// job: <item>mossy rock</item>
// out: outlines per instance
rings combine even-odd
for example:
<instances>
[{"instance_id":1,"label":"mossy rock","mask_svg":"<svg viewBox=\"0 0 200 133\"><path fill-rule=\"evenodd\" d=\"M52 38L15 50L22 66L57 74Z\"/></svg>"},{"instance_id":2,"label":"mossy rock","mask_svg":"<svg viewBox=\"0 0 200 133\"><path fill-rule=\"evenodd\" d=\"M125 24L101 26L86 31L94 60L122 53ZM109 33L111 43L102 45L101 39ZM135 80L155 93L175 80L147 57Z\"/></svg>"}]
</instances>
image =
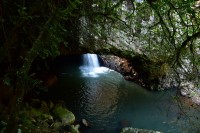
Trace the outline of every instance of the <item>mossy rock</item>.
<instances>
[{"instance_id":1,"label":"mossy rock","mask_svg":"<svg viewBox=\"0 0 200 133\"><path fill-rule=\"evenodd\" d=\"M53 113L56 118L57 119L61 121L63 125L71 124L74 123L75 119L75 117L73 113L67 109L62 107L63 106L58 106L54 108Z\"/></svg>"},{"instance_id":2,"label":"mossy rock","mask_svg":"<svg viewBox=\"0 0 200 133\"><path fill-rule=\"evenodd\" d=\"M76 126L72 125L71 126L71 130L70 128L71 131L69 132L74 133L80 133L78 129L79 129L80 125L74 125Z\"/></svg>"},{"instance_id":3,"label":"mossy rock","mask_svg":"<svg viewBox=\"0 0 200 133\"><path fill-rule=\"evenodd\" d=\"M42 115L43 113L41 111L34 108L30 108L32 109L28 112L29 114L29 116L38 117Z\"/></svg>"},{"instance_id":4,"label":"mossy rock","mask_svg":"<svg viewBox=\"0 0 200 133\"><path fill-rule=\"evenodd\" d=\"M53 129L57 129L56 130L60 128L62 125L62 123L60 122L55 122L53 125Z\"/></svg>"},{"instance_id":5,"label":"mossy rock","mask_svg":"<svg viewBox=\"0 0 200 133\"><path fill-rule=\"evenodd\" d=\"M23 118L21 121L23 125L26 125L24 126L31 128L29 127L34 127L34 125L31 120L30 120L27 118Z\"/></svg>"},{"instance_id":6,"label":"mossy rock","mask_svg":"<svg viewBox=\"0 0 200 133\"><path fill-rule=\"evenodd\" d=\"M32 126L33 124L37 124L36 125L41 122L48 122L46 121L50 122L53 121L53 117L51 115L43 113L43 112L38 109L33 108L29 106L23 111L23 112L20 117L23 124L24 125L28 125Z\"/></svg>"}]
</instances>

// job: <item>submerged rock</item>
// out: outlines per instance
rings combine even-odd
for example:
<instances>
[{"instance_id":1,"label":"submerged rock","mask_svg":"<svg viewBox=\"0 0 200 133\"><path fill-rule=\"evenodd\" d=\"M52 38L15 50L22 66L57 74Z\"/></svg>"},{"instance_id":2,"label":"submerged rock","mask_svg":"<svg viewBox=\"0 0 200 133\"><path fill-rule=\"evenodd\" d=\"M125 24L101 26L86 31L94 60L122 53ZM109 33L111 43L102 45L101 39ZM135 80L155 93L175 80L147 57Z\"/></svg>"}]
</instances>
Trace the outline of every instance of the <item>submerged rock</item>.
<instances>
[{"instance_id":1,"label":"submerged rock","mask_svg":"<svg viewBox=\"0 0 200 133\"><path fill-rule=\"evenodd\" d=\"M134 128L130 127L127 127L123 129L121 133L161 133L163 132L150 130L142 129Z\"/></svg>"},{"instance_id":2,"label":"submerged rock","mask_svg":"<svg viewBox=\"0 0 200 133\"><path fill-rule=\"evenodd\" d=\"M87 119L82 119L82 124L86 127L90 126L89 125L87 121L85 120Z\"/></svg>"},{"instance_id":3,"label":"submerged rock","mask_svg":"<svg viewBox=\"0 0 200 133\"><path fill-rule=\"evenodd\" d=\"M61 121L63 125L71 124L74 123L75 119L75 117L73 113L67 109L62 107L63 106L58 106L54 108L53 113L57 119Z\"/></svg>"}]
</instances>

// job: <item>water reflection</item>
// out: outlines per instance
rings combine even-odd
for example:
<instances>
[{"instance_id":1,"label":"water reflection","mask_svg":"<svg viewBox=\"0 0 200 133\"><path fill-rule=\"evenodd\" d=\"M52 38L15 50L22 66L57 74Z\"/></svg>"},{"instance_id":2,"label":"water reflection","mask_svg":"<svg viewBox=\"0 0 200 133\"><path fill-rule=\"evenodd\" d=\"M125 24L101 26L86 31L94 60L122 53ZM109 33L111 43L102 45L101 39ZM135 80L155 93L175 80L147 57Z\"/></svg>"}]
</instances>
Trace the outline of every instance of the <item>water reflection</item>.
<instances>
[{"instance_id":1,"label":"water reflection","mask_svg":"<svg viewBox=\"0 0 200 133\"><path fill-rule=\"evenodd\" d=\"M83 89L85 90L84 97L84 99L83 99L87 104L84 109L85 111L91 115L103 117L110 117L114 114L116 109L117 109L117 105L119 98L119 93L116 87L111 85L110 83L110 88L101 85L101 82L102 82L106 83L103 81L93 82L92 80L87 80L89 81L85 82L86 84L87 85L82 88Z\"/></svg>"},{"instance_id":2,"label":"water reflection","mask_svg":"<svg viewBox=\"0 0 200 133\"><path fill-rule=\"evenodd\" d=\"M52 96L65 101L66 106L76 115L77 120L86 119L89 123L91 127L86 131L82 131L82 133L119 133L122 127L126 126L130 126L138 128L142 128L162 131L166 133L186 133L195 132L199 129L190 126L190 119L186 117L180 117L181 110L178 105L173 98L175 91L171 90L164 92L151 92L144 89L132 83L125 81L121 75L113 71L108 71L101 73L97 73L98 77L87 76L83 76L82 73L76 73L71 76L63 76L59 78L58 84L53 87L51 94ZM195 110L194 113L189 109L191 116L195 114L200 115ZM200 123L197 120L195 123L196 124ZM73 70L77 72L77 69Z\"/></svg>"},{"instance_id":3,"label":"water reflection","mask_svg":"<svg viewBox=\"0 0 200 133\"><path fill-rule=\"evenodd\" d=\"M81 71L82 77L99 77L100 74L104 74L110 72L108 71L112 71L111 70L105 67L98 67L84 66L80 66L79 68Z\"/></svg>"}]
</instances>

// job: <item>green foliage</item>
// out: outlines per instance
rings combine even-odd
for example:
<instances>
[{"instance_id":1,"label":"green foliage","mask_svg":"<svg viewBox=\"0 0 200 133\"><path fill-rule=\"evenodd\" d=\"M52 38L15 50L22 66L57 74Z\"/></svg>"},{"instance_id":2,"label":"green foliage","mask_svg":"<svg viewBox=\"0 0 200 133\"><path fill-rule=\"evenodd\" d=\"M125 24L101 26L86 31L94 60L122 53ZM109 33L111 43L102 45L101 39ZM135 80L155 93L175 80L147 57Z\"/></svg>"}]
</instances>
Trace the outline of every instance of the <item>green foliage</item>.
<instances>
[{"instance_id":1,"label":"green foliage","mask_svg":"<svg viewBox=\"0 0 200 133\"><path fill-rule=\"evenodd\" d=\"M0 39L3 45L0 46L0 55L1 53L0 65L4 66L1 74L5 74L4 79L4 83L10 86L17 86L17 89L22 89L23 91L27 91L36 87L38 88L41 87L41 81L37 79L33 75L29 73L32 63L35 59L35 58L39 57L44 59L48 57L55 57L60 55L60 44L68 41L69 31L69 25L65 25L68 21L72 21L74 17L78 16L77 11L82 2L80 0L70 1L61 1L57 2L52 0L53 1L44 0L28 1L18 1L14 2L8 1L4 1L0 3L0 10L1 20L2 27L0 27Z\"/></svg>"},{"instance_id":2,"label":"green foliage","mask_svg":"<svg viewBox=\"0 0 200 133\"><path fill-rule=\"evenodd\" d=\"M195 0L184 1L172 0L163 0L152 2L145 1L141 2L120 0L115 2L104 0L105 1L89 1L85 2L87 8L83 8L85 16L81 18L81 24L80 43L92 51L102 49L111 53L125 57L131 54L126 54L133 52L145 55L156 62L162 62L167 65L168 70L164 69L162 74L156 72L162 68L162 64L157 64L154 68L152 65L152 74L164 75L165 72L170 72L174 68L174 72L189 80L193 77L199 82L199 73L200 69L199 64L199 51L200 53L199 44L200 30L199 26L200 22L199 15L199 9ZM122 51L128 51L126 52L115 52L114 48L118 48ZM90 2L90 4L86 3Z\"/></svg>"},{"instance_id":3,"label":"green foliage","mask_svg":"<svg viewBox=\"0 0 200 133\"><path fill-rule=\"evenodd\" d=\"M42 40L39 40L42 42L38 42L36 43L41 43L41 46L39 50L39 55L43 58L50 57L48 56L54 57L59 55L60 54L59 49L59 44L65 41L65 37L68 31L67 32L66 26L64 22L64 21L68 21L69 17L73 17L77 15L75 14L73 14L73 10L75 10L77 9L79 4L81 4L81 1L79 0L77 0L72 2L70 1L69 0L70 5L66 7L68 8L61 9L63 8L58 8L55 12L53 18L52 16L51 22L44 26L47 27L43 30L46 30L45 34Z\"/></svg>"},{"instance_id":4,"label":"green foliage","mask_svg":"<svg viewBox=\"0 0 200 133\"><path fill-rule=\"evenodd\" d=\"M17 4L18 9L17 10L21 19L29 20L30 18L30 20L33 19L32 16L29 16L27 11L27 7L23 6L24 5L19 5Z\"/></svg>"},{"instance_id":5,"label":"green foliage","mask_svg":"<svg viewBox=\"0 0 200 133\"><path fill-rule=\"evenodd\" d=\"M3 79L3 83L8 86L11 86L12 84L12 79L8 76L10 75L6 74Z\"/></svg>"},{"instance_id":6,"label":"green foliage","mask_svg":"<svg viewBox=\"0 0 200 133\"><path fill-rule=\"evenodd\" d=\"M17 74L18 83L21 88L22 86L22 90L23 88L25 92L29 92L28 91L33 89L36 88L42 88L42 81L36 78L35 77L34 75L36 74L27 75L29 74L25 74L19 73L17 70L16 76Z\"/></svg>"}]
</instances>

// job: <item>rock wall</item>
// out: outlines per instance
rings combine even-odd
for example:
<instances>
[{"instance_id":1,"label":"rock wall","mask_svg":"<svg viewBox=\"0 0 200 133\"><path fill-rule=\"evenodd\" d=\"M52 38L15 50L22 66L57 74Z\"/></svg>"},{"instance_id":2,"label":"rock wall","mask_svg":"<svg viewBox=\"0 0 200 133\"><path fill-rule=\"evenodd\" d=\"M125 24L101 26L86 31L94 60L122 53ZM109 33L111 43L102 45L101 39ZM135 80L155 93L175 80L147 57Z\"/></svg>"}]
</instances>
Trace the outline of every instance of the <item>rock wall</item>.
<instances>
[{"instance_id":1,"label":"rock wall","mask_svg":"<svg viewBox=\"0 0 200 133\"><path fill-rule=\"evenodd\" d=\"M100 56L103 61L104 65L105 66L118 72L122 74L126 80L132 81L140 85L145 88L152 90L162 90L168 88L174 88L172 87L178 88L178 92L183 96L190 98L190 100L198 105L200 105L200 90L194 83L185 81L180 79L181 82L179 84L176 80L176 76L173 72L169 70L169 66L165 63L159 62L154 62L146 58L136 56L136 57L130 59L117 57L118 56L108 55L102 55Z\"/></svg>"},{"instance_id":2,"label":"rock wall","mask_svg":"<svg viewBox=\"0 0 200 133\"><path fill-rule=\"evenodd\" d=\"M109 68L114 70L122 74L126 80L135 81L139 81L138 77L138 73L137 72L133 67L131 64L131 63L128 59L124 58L116 57L118 56L108 55L103 55L101 56L100 56L103 61L104 65Z\"/></svg>"},{"instance_id":3,"label":"rock wall","mask_svg":"<svg viewBox=\"0 0 200 133\"><path fill-rule=\"evenodd\" d=\"M159 79L164 75L160 73L162 72L154 71L151 69L155 64L145 57L136 56L133 58L128 59L126 58L121 58L116 56L110 55L102 55L100 56L103 61L105 66L118 72L122 74L126 80L132 81L146 88L148 88L152 90L157 89L158 89L159 83L160 82Z\"/></svg>"},{"instance_id":4,"label":"rock wall","mask_svg":"<svg viewBox=\"0 0 200 133\"><path fill-rule=\"evenodd\" d=\"M100 56L103 61L105 66L118 72L122 74L126 80L132 81L144 87L145 88L152 90L162 90L166 88L170 88L171 87L171 83L173 83L171 80L172 78L168 76L170 67L169 66L168 64L160 60L153 60L143 55L137 55L133 57L129 58L122 58L117 56L111 55L102 55Z\"/></svg>"}]
</instances>

